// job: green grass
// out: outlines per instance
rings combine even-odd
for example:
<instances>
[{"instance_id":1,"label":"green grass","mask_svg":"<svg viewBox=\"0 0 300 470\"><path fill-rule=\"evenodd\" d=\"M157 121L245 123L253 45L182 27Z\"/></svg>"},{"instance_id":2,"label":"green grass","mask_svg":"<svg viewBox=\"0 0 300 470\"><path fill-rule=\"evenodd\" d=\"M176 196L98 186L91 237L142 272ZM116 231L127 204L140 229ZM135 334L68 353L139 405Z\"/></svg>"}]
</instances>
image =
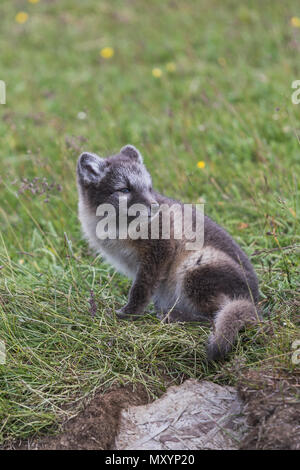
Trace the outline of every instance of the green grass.
<instances>
[{"instance_id":1,"label":"green grass","mask_svg":"<svg viewBox=\"0 0 300 470\"><path fill-rule=\"evenodd\" d=\"M299 1L249 1L245 7L238 1L150 1L42 0L38 3L2 0L0 7L1 25L1 78L7 85L7 105L0 105L0 185L1 195L0 218L0 339L6 343L7 361L0 368L0 442L56 430L65 417L75 414L84 398L90 398L99 387L106 391L113 383L144 383L151 395L164 390L166 377L178 382L184 377L207 378L224 383L235 383L238 364L249 368L271 363L274 369L298 372L291 361L292 343L299 335L299 187L300 149L298 140L300 107L291 103L291 82L300 78L300 28L291 27L290 17L300 16ZM206 201L205 212L226 227L251 257L260 279L262 307L268 318L260 335L251 330L242 335L235 351L226 364L207 367L203 359L208 330L200 326L164 325L150 315L135 323L120 322L115 317L114 310L125 303L129 282L98 259L93 258L81 237L77 214L75 167L78 154L85 149L107 156L128 143L136 145L143 154L157 190L186 202ZM114 57L102 59L98 52L106 46L114 47ZM14 19L19 10L29 13L28 21L21 26ZM90 311L91 288L99 307L94 318ZM161 68L161 78L153 77L152 68ZM206 161L205 169L197 169L198 160ZM166 70L169 62L176 64L175 72ZM79 112L86 112L86 119L78 119Z\"/></svg>"}]
</instances>

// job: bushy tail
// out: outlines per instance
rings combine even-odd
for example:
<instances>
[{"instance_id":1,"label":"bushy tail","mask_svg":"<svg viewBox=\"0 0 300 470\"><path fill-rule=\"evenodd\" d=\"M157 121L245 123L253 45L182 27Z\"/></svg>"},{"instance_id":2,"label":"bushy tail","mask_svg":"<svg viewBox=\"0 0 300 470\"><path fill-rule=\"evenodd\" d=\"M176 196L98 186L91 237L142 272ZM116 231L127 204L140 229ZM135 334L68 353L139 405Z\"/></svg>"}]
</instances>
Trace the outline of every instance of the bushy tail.
<instances>
[{"instance_id":1,"label":"bushy tail","mask_svg":"<svg viewBox=\"0 0 300 470\"><path fill-rule=\"evenodd\" d=\"M224 358L230 351L234 343L235 343L238 332L245 327L256 323L260 320L260 316L255 306L250 299L239 299L235 300L228 300L217 313L214 322L214 332L210 335L207 346L207 357L209 361L216 361Z\"/></svg>"}]
</instances>

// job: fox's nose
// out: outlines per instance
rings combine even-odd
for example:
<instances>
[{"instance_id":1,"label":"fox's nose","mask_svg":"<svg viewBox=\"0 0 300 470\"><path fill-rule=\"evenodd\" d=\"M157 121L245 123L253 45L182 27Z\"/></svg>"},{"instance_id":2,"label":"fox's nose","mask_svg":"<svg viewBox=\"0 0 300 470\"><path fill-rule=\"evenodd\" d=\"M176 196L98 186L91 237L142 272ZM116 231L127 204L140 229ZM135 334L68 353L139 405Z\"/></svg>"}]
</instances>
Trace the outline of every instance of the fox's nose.
<instances>
[{"instance_id":1,"label":"fox's nose","mask_svg":"<svg viewBox=\"0 0 300 470\"><path fill-rule=\"evenodd\" d=\"M147 194L145 198L147 203L148 204L154 206L159 206L158 202L156 200L152 195L150 192L149 194Z\"/></svg>"}]
</instances>

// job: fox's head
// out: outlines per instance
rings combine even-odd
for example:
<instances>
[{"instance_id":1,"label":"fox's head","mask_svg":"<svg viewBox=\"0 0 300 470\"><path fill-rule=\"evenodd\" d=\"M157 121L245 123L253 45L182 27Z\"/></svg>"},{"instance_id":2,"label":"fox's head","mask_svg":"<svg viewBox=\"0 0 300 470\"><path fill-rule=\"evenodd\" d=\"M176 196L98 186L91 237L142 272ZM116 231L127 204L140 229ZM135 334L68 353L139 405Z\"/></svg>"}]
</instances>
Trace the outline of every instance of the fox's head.
<instances>
[{"instance_id":1,"label":"fox's head","mask_svg":"<svg viewBox=\"0 0 300 470\"><path fill-rule=\"evenodd\" d=\"M79 196L86 208L95 213L98 207L103 204L112 204L119 214L120 198L126 198L127 206L128 210L134 204L141 204L147 208L149 216L151 210L157 203L152 187L152 182L151 177L143 163L142 157L139 151L132 145L127 145L120 150L120 153L104 159L94 154L85 152L80 155L77 165L77 179Z\"/></svg>"}]
</instances>

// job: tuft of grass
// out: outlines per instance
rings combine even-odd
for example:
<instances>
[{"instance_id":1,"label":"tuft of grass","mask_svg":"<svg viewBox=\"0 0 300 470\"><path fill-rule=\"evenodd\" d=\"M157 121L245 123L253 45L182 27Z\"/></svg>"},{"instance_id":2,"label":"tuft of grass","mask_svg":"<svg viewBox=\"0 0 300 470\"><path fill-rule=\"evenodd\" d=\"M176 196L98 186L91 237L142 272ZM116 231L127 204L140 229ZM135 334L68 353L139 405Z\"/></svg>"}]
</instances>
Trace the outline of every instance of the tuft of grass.
<instances>
[{"instance_id":1,"label":"tuft of grass","mask_svg":"<svg viewBox=\"0 0 300 470\"><path fill-rule=\"evenodd\" d=\"M0 192L0 340L5 342L7 354L6 364L0 365L0 442L57 430L66 418L77 413L84 398L89 400L97 389L107 390L114 383L144 383L150 395L158 395L165 388L166 380L179 382L186 377L208 378L217 382L234 384L241 369L258 368L263 362L295 375L300 368L291 361L293 341L299 338L299 170L298 107L291 103L291 83L300 76L298 53L300 29L292 26L289 19L298 14L297 0L278 2L251 0L245 7L237 0L226 2L214 0L172 2L79 1L42 1L36 4L3 0L0 6L2 33L0 39L1 59L1 79L7 83L7 105L0 105ZM75 169L77 157L83 148L104 155L113 153L129 142L141 149L157 190L186 202L205 202L205 212L228 230L251 257L260 279L262 309L266 318L260 329L245 331L227 362L207 367L203 356L208 329L200 325L163 325L150 312L134 324L116 320L114 311L125 302L130 283L97 258L93 258L81 236L77 215ZM27 21L20 25L15 19L19 10L28 13ZM106 59L99 54L105 48L113 48L114 54Z\"/></svg>"},{"instance_id":2,"label":"tuft of grass","mask_svg":"<svg viewBox=\"0 0 300 470\"><path fill-rule=\"evenodd\" d=\"M177 381L183 375L197 377L206 375L203 347L208 329L187 327L183 328L178 324L164 325L150 314L137 322L119 321L114 314L115 306L121 298L117 296L118 289L107 267L86 264L86 260L78 260L71 256L63 263L59 262L53 254L44 249L41 256L36 259L31 256L21 265L5 257L1 258L2 268L10 274L0 288L1 310L1 338L6 344L7 357L5 365L1 367L1 382L0 403L2 416L5 424L2 429L2 437L17 438L31 435L58 421L75 414L80 408L81 401L100 387L105 391L114 383L143 383L151 395L164 389L164 374ZM94 291L92 311L90 305L89 290L92 285ZM43 260L48 270L40 269L37 273L36 266L43 266Z\"/></svg>"}]
</instances>

